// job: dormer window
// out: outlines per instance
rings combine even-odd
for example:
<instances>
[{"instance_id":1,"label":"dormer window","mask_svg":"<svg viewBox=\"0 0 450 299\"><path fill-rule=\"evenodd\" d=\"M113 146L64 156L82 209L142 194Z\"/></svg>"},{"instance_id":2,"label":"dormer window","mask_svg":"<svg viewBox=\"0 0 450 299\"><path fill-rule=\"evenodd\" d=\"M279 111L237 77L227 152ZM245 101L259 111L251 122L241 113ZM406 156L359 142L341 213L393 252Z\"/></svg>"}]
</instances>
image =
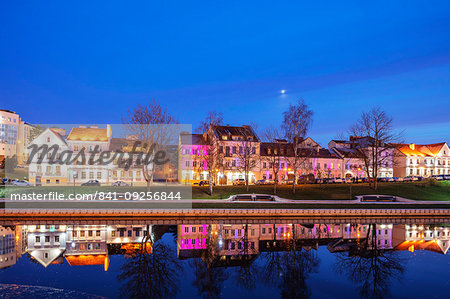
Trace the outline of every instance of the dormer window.
<instances>
[{"instance_id":1,"label":"dormer window","mask_svg":"<svg viewBox=\"0 0 450 299\"><path fill-rule=\"evenodd\" d=\"M48 143L50 143L50 137L48 137L47 140Z\"/></svg>"}]
</instances>

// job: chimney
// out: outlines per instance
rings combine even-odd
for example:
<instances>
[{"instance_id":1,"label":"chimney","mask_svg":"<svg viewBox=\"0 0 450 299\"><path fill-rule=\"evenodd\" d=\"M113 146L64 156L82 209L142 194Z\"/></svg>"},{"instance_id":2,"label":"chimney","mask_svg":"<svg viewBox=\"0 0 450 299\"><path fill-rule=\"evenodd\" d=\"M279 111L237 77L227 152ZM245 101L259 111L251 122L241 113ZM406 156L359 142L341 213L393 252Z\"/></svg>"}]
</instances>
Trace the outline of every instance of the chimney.
<instances>
[{"instance_id":1,"label":"chimney","mask_svg":"<svg viewBox=\"0 0 450 299\"><path fill-rule=\"evenodd\" d=\"M410 149L415 150L415 143L414 145L413 143L409 145Z\"/></svg>"},{"instance_id":2,"label":"chimney","mask_svg":"<svg viewBox=\"0 0 450 299\"><path fill-rule=\"evenodd\" d=\"M87 126L85 125L80 125L79 128L87 128Z\"/></svg>"},{"instance_id":3,"label":"chimney","mask_svg":"<svg viewBox=\"0 0 450 299\"><path fill-rule=\"evenodd\" d=\"M97 129L98 127L98 125L91 125L90 128L92 128Z\"/></svg>"},{"instance_id":4,"label":"chimney","mask_svg":"<svg viewBox=\"0 0 450 299\"><path fill-rule=\"evenodd\" d=\"M112 130L110 125L108 123L107 125L107 129L106 127L107 131L107 137L108 139L112 137Z\"/></svg>"}]
</instances>

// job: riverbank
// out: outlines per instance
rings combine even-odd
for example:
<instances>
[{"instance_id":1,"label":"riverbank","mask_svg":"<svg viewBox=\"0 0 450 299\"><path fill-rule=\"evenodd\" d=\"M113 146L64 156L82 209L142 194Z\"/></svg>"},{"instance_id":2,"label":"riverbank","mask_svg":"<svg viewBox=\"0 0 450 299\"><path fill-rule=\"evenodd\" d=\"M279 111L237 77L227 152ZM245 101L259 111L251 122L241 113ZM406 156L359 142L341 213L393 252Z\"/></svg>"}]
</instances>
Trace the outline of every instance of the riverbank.
<instances>
[{"instance_id":1,"label":"riverbank","mask_svg":"<svg viewBox=\"0 0 450 299\"><path fill-rule=\"evenodd\" d=\"M355 196L372 194L389 195L397 196L414 200L450 201L450 182L442 182L424 181L421 182L383 183L379 183L377 190L372 189L368 184L316 184L298 185L295 193L292 192L292 185L285 185L277 186L277 196L288 199L305 200L351 199ZM208 195L209 187L193 187L192 194L193 198L203 199L212 198L227 198L232 195L239 194L253 193L262 194L275 194L273 191L273 185L250 185L248 192L245 186L215 186L213 196Z\"/></svg>"},{"instance_id":2,"label":"riverbank","mask_svg":"<svg viewBox=\"0 0 450 299\"><path fill-rule=\"evenodd\" d=\"M423 181L421 182L383 183L379 183L377 190L370 188L368 184L316 184L298 185L296 193L292 193L292 185L278 185L276 194L273 191L273 185L250 185L248 192L245 186L216 186L212 195L209 195L209 187L192 186L192 199L224 199L233 195L251 193L276 195L283 198L297 200L319 200L342 199L351 199L355 196L372 194L389 195L397 196L414 200L427 201L450 201L450 182ZM57 192L66 194L77 193L89 194L97 191L122 193L129 192L146 192L147 188L142 186L124 187L103 186L99 187L41 186L43 187L18 187L16 188L8 187L8 191L14 192L14 190L28 193L35 192L40 193ZM0 187L0 198L5 198L5 189ZM170 187L171 191L177 192L178 188L186 189L186 186L180 187Z\"/></svg>"}]
</instances>

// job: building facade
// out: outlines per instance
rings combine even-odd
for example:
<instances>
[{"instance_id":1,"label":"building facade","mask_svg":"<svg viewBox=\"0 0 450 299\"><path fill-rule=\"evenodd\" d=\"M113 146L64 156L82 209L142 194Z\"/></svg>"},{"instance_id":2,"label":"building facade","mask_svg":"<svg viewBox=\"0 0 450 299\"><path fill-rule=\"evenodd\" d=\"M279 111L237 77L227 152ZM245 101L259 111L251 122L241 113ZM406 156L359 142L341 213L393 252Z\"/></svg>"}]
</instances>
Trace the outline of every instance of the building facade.
<instances>
[{"instance_id":1,"label":"building facade","mask_svg":"<svg viewBox=\"0 0 450 299\"><path fill-rule=\"evenodd\" d=\"M394 166L394 176L400 177L411 176L419 176L428 177L434 175L446 175L450 174L450 152L448 144L444 142L440 143L419 145L420 144L399 144L396 148L396 153L395 158L396 162Z\"/></svg>"}]
</instances>

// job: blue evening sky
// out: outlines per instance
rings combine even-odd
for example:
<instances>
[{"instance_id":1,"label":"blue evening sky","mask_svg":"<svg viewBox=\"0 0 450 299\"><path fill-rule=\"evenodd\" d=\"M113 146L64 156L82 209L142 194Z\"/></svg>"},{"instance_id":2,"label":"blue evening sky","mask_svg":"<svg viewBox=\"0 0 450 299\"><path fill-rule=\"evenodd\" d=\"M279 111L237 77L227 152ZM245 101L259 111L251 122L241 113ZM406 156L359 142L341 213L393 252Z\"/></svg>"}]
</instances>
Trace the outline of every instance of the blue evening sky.
<instances>
[{"instance_id":1,"label":"blue evening sky","mask_svg":"<svg viewBox=\"0 0 450 299\"><path fill-rule=\"evenodd\" d=\"M225 123L236 125L256 123L261 130L270 124L278 125L288 104L302 96L314 111L314 123L310 135L323 145L349 127L363 111L378 104L394 116L396 128L405 129L405 141L418 143L450 141L450 1L437 1L107 1L103 2L57 1L4 2L0 11L0 108L17 111L24 120L33 123L118 123L129 108L154 98L164 105L183 123L197 124L212 109L223 112Z\"/></svg>"}]
</instances>

